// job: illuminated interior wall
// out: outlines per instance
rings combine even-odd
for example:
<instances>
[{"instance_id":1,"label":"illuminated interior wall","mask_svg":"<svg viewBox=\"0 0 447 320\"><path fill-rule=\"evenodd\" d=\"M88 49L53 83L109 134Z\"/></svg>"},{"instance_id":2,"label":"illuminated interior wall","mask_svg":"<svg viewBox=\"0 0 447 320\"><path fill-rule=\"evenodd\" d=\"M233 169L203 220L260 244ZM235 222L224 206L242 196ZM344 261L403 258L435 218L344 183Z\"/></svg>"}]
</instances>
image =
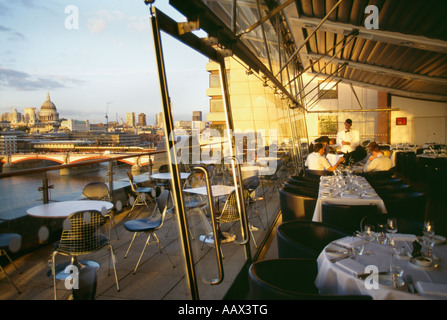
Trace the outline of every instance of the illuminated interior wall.
<instances>
[{"instance_id":1,"label":"illuminated interior wall","mask_svg":"<svg viewBox=\"0 0 447 320\"><path fill-rule=\"evenodd\" d=\"M400 110L391 112L390 122L391 134L391 144L412 143L421 146L425 143L431 143L446 144L447 128L447 103L419 100L393 96L391 99L391 106ZM398 124L397 119L406 119L406 124Z\"/></svg>"}]
</instances>

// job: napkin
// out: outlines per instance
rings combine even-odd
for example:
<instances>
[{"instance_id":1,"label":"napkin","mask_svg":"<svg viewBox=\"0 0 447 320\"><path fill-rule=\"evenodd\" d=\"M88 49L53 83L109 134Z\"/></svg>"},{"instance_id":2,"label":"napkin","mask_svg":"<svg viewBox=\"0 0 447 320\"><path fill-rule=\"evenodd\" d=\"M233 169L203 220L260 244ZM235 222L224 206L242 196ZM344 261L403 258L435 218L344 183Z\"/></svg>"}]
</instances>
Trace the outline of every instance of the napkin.
<instances>
[{"instance_id":1,"label":"napkin","mask_svg":"<svg viewBox=\"0 0 447 320\"><path fill-rule=\"evenodd\" d=\"M447 284L434 283L424 282L418 281L420 282L416 282L414 286L419 294L424 295L441 296L447 298Z\"/></svg>"},{"instance_id":2,"label":"napkin","mask_svg":"<svg viewBox=\"0 0 447 320\"><path fill-rule=\"evenodd\" d=\"M337 245L348 248L350 248L357 245L359 243L365 241L362 239L357 237L353 237L347 236L349 237L345 237L332 242L332 244Z\"/></svg>"},{"instance_id":3,"label":"napkin","mask_svg":"<svg viewBox=\"0 0 447 320\"><path fill-rule=\"evenodd\" d=\"M336 262L337 265L349 273L353 274L354 275L365 272L365 266L362 264L352 259L348 258L346 259L340 260Z\"/></svg>"},{"instance_id":4,"label":"napkin","mask_svg":"<svg viewBox=\"0 0 447 320\"><path fill-rule=\"evenodd\" d=\"M400 234L396 233L396 234L391 235L391 238L397 241L403 241L414 242L412 241L416 240L416 236L412 234Z\"/></svg>"}]
</instances>

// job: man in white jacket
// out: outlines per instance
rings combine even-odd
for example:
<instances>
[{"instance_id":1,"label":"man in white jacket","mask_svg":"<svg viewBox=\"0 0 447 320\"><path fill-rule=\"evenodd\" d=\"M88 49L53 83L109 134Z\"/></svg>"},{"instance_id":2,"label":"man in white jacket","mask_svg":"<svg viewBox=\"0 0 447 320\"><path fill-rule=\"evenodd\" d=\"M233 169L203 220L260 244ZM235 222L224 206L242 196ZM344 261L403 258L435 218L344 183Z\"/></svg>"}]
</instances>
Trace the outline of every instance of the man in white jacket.
<instances>
[{"instance_id":1,"label":"man in white jacket","mask_svg":"<svg viewBox=\"0 0 447 320\"><path fill-rule=\"evenodd\" d=\"M352 120L350 119L346 119L344 123L345 129L337 133L337 137L336 141L337 143L341 148L341 152L344 153L349 153L355 150L356 147L360 144L360 140L359 131L351 129L352 125Z\"/></svg>"}]
</instances>

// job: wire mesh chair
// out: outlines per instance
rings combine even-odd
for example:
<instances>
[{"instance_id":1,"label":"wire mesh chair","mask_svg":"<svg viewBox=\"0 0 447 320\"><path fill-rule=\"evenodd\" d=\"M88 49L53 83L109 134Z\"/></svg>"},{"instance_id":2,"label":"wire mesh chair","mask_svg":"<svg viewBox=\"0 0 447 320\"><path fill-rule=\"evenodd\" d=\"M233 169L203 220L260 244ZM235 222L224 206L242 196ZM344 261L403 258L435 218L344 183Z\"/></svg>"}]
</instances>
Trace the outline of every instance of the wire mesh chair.
<instances>
[{"instance_id":1,"label":"wire mesh chair","mask_svg":"<svg viewBox=\"0 0 447 320\"><path fill-rule=\"evenodd\" d=\"M246 199L246 203L247 207L251 212L252 215L253 213L259 220L260 224L265 231L265 227L260 216L258 209L258 203L259 201L265 199L262 197L257 197L256 192L257 194L257 188L259 187L260 183L259 177L256 175L250 177L243 180L242 183L244 187L248 192L248 196ZM250 218L251 214L249 217L250 220Z\"/></svg>"},{"instance_id":2,"label":"wire mesh chair","mask_svg":"<svg viewBox=\"0 0 447 320\"><path fill-rule=\"evenodd\" d=\"M220 214L216 218L219 225L219 230L221 230L220 225L224 223L230 223L239 221L240 217L237 204L236 191L232 191L229 195ZM249 231L254 244L257 249L256 241L253 236L253 228L249 223ZM249 196L249 191L244 189L243 195L244 199L245 204Z\"/></svg>"},{"instance_id":3,"label":"wire mesh chair","mask_svg":"<svg viewBox=\"0 0 447 320\"><path fill-rule=\"evenodd\" d=\"M280 171L282 168L282 163L281 159L279 159L275 161L276 166L274 168L270 167L267 168L260 171L259 177L263 187L267 187L267 189L271 189L269 191L271 196L271 198L274 194L272 190L276 190L278 192L279 188L280 188L282 183L282 179L280 176Z\"/></svg>"},{"instance_id":4,"label":"wire mesh chair","mask_svg":"<svg viewBox=\"0 0 447 320\"><path fill-rule=\"evenodd\" d=\"M111 201L109 189L107 185L103 182L89 182L84 188L82 194L82 198L89 200L94 200ZM109 237L110 239L110 230L113 224L116 233L117 239L119 239L118 232L116 228L116 223L114 217L113 211L108 211L107 215L110 219Z\"/></svg>"},{"instance_id":5,"label":"wire mesh chair","mask_svg":"<svg viewBox=\"0 0 447 320\"><path fill-rule=\"evenodd\" d=\"M0 256L5 256L18 272L21 274L21 272L11 259L6 250L8 250L12 252L16 252L20 250L21 246L22 238L20 234L14 233L5 233L0 235ZM11 279L0 264L0 268L5 277L12 284L19 294L22 292L19 289Z\"/></svg>"},{"instance_id":6,"label":"wire mesh chair","mask_svg":"<svg viewBox=\"0 0 447 320\"><path fill-rule=\"evenodd\" d=\"M151 202L153 198L157 191L153 188L147 187L141 187L136 184L134 180L133 174L129 170L127 173L131 188L132 192L136 195L136 197L132 205L131 211L133 211L134 207L138 205L145 205L149 209L148 201Z\"/></svg>"},{"instance_id":7,"label":"wire mesh chair","mask_svg":"<svg viewBox=\"0 0 447 320\"><path fill-rule=\"evenodd\" d=\"M157 244L159 248L160 252L164 247L157 236L155 232L160 229L163 225L168 205L168 199L170 194L169 190L164 190L161 194L157 199L157 205L156 210L160 211L161 214L159 219L156 220L145 218L131 220L124 223L124 228L128 231L134 233L133 237L125 255L124 258L126 258L133 243L137 235L142 232L148 233L148 236L134 270L133 273L135 273L139 265L146 248L150 243L151 236L153 235ZM171 263L173 267L175 267L171 259L165 249L165 251L167 256Z\"/></svg>"},{"instance_id":8,"label":"wire mesh chair","mask_svg":"<svg viewBox=\"0 0 447 320\"><path fill-rule=\"evenodd\" d=\"M104 234L102 227L106 222L109 217L103 216L99 211L93 210L85 210L73 213L64 221L62 234L60 241L55 244L56 250L52 253L51 269L53 278L54 294L54 299L57 300L56 279L56 255L63 255L71 257L70 264L82 269L82 263L77 260L77 257L95 252L107 246L110 252L109 259L109 275L110 273L110 262L112 261L117 290L120 291L115 264L115 257L112 245L109 243L109 239Z\"/></svg>"}]
</instances>

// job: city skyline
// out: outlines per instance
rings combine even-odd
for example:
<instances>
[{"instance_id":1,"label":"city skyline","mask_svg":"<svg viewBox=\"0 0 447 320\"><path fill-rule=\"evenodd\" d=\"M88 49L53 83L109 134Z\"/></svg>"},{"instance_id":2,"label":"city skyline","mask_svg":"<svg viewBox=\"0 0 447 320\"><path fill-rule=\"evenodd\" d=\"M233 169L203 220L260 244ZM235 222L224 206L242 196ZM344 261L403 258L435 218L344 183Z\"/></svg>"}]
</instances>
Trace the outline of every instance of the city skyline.
<instances>
[{"instance_id":1,"label":"city skyline","mask_svg":"<svg viewBox=\"0 0 447 320\"><path fill-rule=\"evenodd\" d=\"M0 0L0 41L2 45L0 52L0 113L10 112L13 107L19 112L34 107L38 112L48 90L61 118L88 119L93 123L106 123L106 112L111 122L117 114L122 118L130 110L148 115L148 122L153 122L156 114L162 111L157 72L149 20L149 7L142 1L102 1L89 2L85 0L75 1L51 0L44 3L30 0L11 2ZM205 69L208 59L177 41L162 33L169 91L175 120L191 120L193 110L209 113L209 104L206 92L208 85L208 74ZM184 17L170 7L167 0L156 0L155 6L179 21L185 21Z\"/></svg>"}]
</instances>

